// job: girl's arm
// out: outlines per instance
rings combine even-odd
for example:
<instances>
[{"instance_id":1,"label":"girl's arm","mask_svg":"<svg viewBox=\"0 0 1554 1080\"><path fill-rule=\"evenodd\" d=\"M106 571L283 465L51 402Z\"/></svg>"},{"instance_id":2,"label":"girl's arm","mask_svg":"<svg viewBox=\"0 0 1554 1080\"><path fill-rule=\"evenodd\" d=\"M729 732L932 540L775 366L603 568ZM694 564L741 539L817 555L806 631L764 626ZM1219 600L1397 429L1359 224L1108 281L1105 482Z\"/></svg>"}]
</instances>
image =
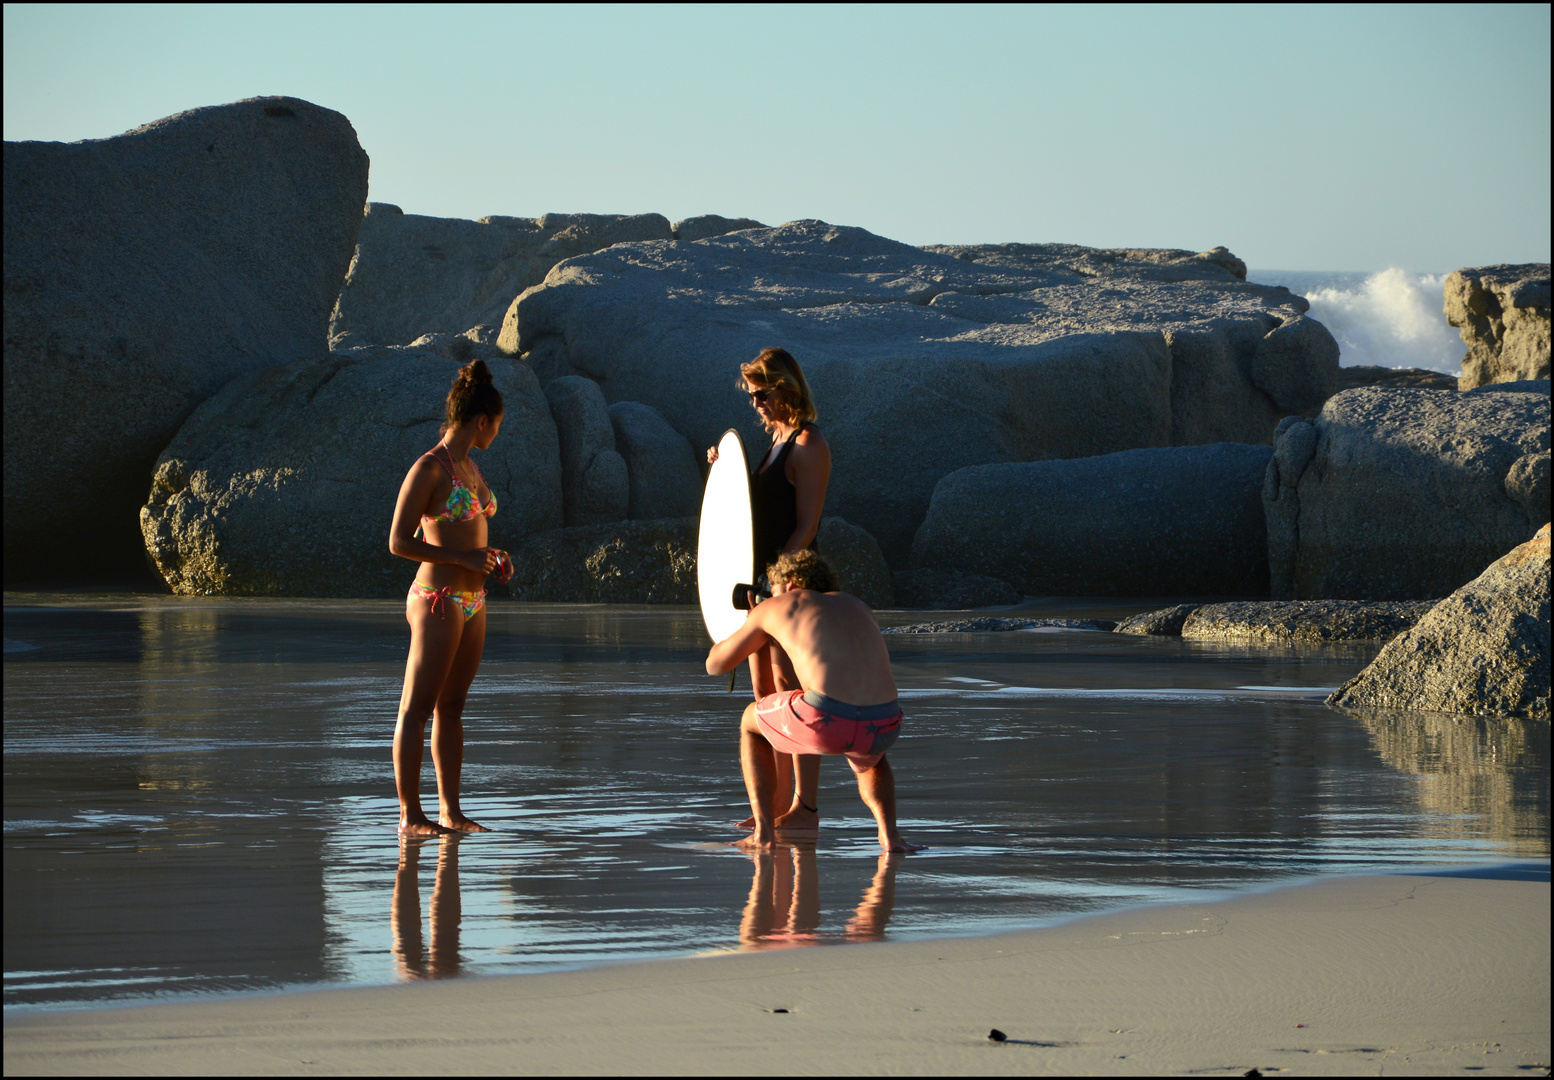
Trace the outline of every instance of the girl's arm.
<instances>
[{"instance_id":1,"label":"girl's arm","mask_svg":"<svg viewBox=\"0 0 1554 1080\"><path fill-rule=\"evenodd\" d=\"M422 563L436 563L460 566L477 573L488 573L494 569L496 559L493 549L483 548L468 552L460 552L437 546L415 537L421 516L430 505L438 484L439 476L436 466L423 458L411 467L401 487L394 512L389 541L389 549L394 555Z\"/></svg>"},{"instance_id":2,"label":"girl's arm","mask_svg":"<svg viewBox=\"0 0 1554 1080\"><path fill-rule=\"evenodd\" d=\"M797 520L796 528L784 546L783 551L793 553L806 549L814 540L820 525L831 468L831 455L824 437L817 431L809 428L798 436L786 464L789 479L795 487L796 512Z\"/></svg>"}]
</instances>

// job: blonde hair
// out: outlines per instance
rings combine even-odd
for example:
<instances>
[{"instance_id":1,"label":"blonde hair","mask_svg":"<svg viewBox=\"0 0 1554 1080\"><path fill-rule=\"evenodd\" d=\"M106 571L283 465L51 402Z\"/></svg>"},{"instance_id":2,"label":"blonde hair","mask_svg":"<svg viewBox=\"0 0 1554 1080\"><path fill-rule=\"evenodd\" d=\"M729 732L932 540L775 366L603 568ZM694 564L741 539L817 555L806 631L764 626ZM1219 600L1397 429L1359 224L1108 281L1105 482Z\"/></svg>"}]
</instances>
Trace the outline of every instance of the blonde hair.
<instances>
[{"instance_id":1,"label":"blonde hair","mask_svg":"<svg viewBox=\"0 0 1554 1080\"><path fill-rule=\"evenodd\" d=\"M840 591L841 586L836 572L820 554L812 550L802 550L796 553L782 553L767 569L768 581L773 584L786 583L792 587L827 592Z\"/></svg>"},{"instance_id":2,"label":"blonde hair","mask_svg":"<svg viewBox=\"0 0 1554 1080\"><path fill-rule=\"evenodd\" d=\"M784 348L766 348L753 360L741 365L742 382L739 389L744 389L743 382L762 388L785 390L791 401L786 408L788 415L785 421L793 426L815 421L817 413L807 382L796 360Z\"/></svg>"}]
</instances>

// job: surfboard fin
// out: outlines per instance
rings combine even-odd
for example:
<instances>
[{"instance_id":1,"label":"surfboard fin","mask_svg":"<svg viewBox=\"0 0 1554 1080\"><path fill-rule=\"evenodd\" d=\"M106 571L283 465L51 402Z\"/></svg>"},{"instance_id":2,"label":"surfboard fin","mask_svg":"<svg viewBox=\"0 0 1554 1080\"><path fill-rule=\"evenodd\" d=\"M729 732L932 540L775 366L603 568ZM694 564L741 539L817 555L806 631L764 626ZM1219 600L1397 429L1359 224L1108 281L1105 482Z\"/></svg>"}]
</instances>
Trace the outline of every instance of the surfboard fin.
<instances>
[{"instance_id":1,"label":"surfboard fin","mask_svg":"<svg viewBox=\"0 0 1554 1080\"><path fill-rule=\"evenodd\" d=\"M728 692L733 692L735 683L735 679L737 668L730 671L729 676Z\"/></svg>"}]
</instances>

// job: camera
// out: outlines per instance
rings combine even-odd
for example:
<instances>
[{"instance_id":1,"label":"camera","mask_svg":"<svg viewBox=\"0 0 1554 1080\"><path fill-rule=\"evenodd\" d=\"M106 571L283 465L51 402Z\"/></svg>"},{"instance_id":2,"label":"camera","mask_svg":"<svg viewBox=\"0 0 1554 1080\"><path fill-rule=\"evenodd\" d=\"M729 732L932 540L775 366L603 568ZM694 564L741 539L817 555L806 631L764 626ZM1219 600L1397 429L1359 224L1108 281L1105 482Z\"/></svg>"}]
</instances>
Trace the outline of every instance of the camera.
<instances>
[{"instance_id":1,"label":"camera","mask_svg":"<svg viewBox=\"0 0 1554 1080\"><path fill-rule=\"evenodd\" d=\"M732 598L732 603L735 608L741 610L750 610L753 606L747 593L754 591L756 604L771 597L770 593L760 589L749 583L741 583L734 586Z\"/></svg>"}]
</instances>

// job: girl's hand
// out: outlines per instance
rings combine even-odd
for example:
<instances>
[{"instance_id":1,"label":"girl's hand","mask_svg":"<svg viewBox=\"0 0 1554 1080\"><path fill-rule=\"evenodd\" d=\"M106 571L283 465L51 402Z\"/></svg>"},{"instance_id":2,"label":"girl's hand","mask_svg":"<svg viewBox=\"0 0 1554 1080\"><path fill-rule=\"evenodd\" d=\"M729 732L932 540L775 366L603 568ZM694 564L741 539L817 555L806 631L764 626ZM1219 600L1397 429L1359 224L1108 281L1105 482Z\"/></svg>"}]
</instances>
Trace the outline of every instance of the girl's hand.
<instances>
[{"instance_id":1,"label":"girl's hand","mask_svg":"<svg viewBox=\"0 0 1554 1080\"><path fill-rule=\"evenodd\" d=\"M718 450L716 446L707 448L707 460L709 464L715 463L718 459Z\"/></svg>"},{"instance_id":2,"label":"girl's hand","mask_svg":"<svg viewBox=\"0 0 1554 1080\"><path fill-rule=\"evenodd\" d=\"M488 575L495 571L498 563L497 549L486 547L469 552L463 553L459 563L476 574Z\"/></svg>"}]
</instances>

